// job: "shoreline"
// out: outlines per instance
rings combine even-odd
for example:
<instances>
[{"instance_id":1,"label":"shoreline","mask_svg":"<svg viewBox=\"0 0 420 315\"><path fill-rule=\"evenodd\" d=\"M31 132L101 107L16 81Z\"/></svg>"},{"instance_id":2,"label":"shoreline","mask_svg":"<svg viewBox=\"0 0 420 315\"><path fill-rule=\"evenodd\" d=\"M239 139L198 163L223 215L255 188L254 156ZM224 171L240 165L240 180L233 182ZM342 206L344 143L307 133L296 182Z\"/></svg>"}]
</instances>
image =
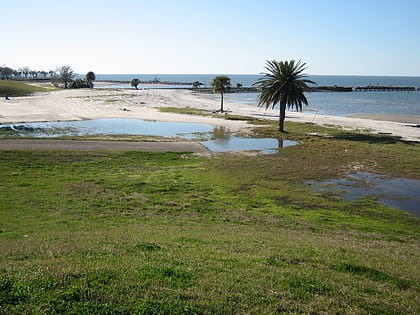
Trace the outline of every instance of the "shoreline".
<instances>
[{"instance_id":1,"label":"shoreline","mask_svg":"<svg viewBox=\"0 0 420 315\"><path fill-rule=\"evenodd\" d=\"M173 113L166 113L158 111L158 107L187 107L200 109L212 112L217 111L220 107L219 101L203 96L190 90L168 89L146 89L142 90L128 89L81 89L79 90L68 90L48 91L25 97L17 97L10 100L0 100L0 124L18 124L35 122L85 120L107 118L128 118L145 120L187 123L202 123L214 126L224 126L234 131L238 131L251 127L246 121L234 121L208 116L197 116ZM359 129L378 134L387 134L399 137L404 140L420 142L420 117L414 116L365 114L351 115L347 117L323 115L312 112L302 112L286 111L286 129L287 121L291 121L331 126L339 126L345 129ZM254 105L225 101L225 110L234 115L246 116L274 120L278 120L278 110L260 108Z\"/></svg>"},{"instance_id":2,"label":"shoreline","mask_svg":"<svg viewBox=\"0 0 420 315\"><path fill-rule=\"evenodd\" d=\"M412 124L420 124L420 116L412 116L404 115L392 114L394 115L388 114L353 114L345 117L354 118L368 119L372 120L387 121L394 122Z\"/></svg>"}]
</instances>

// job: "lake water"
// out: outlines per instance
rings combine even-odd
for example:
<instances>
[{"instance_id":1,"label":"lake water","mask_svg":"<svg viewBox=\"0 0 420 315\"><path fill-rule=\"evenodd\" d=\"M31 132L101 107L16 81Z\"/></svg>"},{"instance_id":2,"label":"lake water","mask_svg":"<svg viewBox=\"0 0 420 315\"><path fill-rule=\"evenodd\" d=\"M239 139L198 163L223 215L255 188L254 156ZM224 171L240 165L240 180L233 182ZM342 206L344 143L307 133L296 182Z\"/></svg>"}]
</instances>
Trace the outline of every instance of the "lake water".
<instances>
[{"instance_id":1,"label":"lake water","mask_svg":"<svg viewBox=\"0 0 420 315\"><path fill-rule=\"evenodd\" d=\"M380 91L358 92L318 92L306 93L310 105L304 108L319 114L343 116L347 116L355 114L379 114L420 116L420 90L416 91ZM359 86L365 86L371 84L376 85L407 86L420 87L420 77L363 76L331 76L310 75L308 78L314 81L321 86L325 85L330 86L334 85L352 87ZM157 79L161 81L182 82L190 82L199 81L209 88L211 81L217 74L113 74L97 74L97 81L104 80L112 80L131 81L134 77L144 81ZM254 105L257 101L257 93L233 93L226 95L226 100L232 102L240 102ZM243 75L229 74L233 86L240 82L244 86L250 86L262 76L257 74ZM184 85L173 86L169 85L165 85L160 88L188 87ZM132 88L127 84L115 85L115 87L122 88ZM153 88L153 86L145 85L146 88ZM217 95L210 96L218 99Z\"/></svg>"},{"instance_id":2,"label":"lake water","mask_svg":"<svg viewBox=\"0 0 420 315\"><path fill-rule=\"evenodd\" d=\"M307 182L317 191L325 190L338 195L349 201L353 201L366 195L375 197L378 201L395 208L407 211L420 218L420 180L415 180L403 178L397 178L388 176L369 173L360 172L358 173L349 175L344 179L337 179L318 182Z\"/></svg>"}]
</instances>

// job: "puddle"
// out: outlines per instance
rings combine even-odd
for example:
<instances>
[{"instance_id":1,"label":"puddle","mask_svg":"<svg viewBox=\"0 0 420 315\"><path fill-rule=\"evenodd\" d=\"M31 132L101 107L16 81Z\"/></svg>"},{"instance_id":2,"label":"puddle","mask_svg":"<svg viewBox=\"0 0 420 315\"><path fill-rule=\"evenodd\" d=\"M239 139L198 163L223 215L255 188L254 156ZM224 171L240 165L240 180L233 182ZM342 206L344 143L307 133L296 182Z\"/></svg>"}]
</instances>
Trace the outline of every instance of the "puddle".
<instances>
[{"instance_id":1,"label":"puddle","mask_svg":"<svg viewBox=\"0 0 420 315\"><path fill-rule=\"evenodd\" d=\"M95 120L72 121L60 122L27 123L16 125L5 125L0 127L11 129L17 131L21 136L38 137L79 136L92 135L142 135L151 136L174 137L180 137L186 139L191 139L196 138L193 133L205 133L212 132L214 127L206 124L190 123L183 123L161 122L147 121L135 119L99 119Z\"/></svg>"},{"instance_id":2,"label":"puddle","mask_svg":"<svg viewBox=\"0 0 420 315\"><path fill-rule=\"evenodd\" d=\"M260 138L262 139L237 137L227 127L215 127L207 124L189 123L159 122L134 119L99 119L95 120L56 122L29 123L13 125L0 125L0 132L2 129L11 131L18 135L28 137L47 138L63 136L109 135L136 135L170 137L177 137L190 140L195 139L209 139L200 142L210 150L215 152L230 151L257 150L264 154L277 153L279 148L296 145L297 142L284 140Z\"/></svg>"},{"instance_id":3,"label":"puddle","mask_svg":"<svg viewBox=\"0 0 420 315\"><path fill-rule=\"evenodd\" d=\"M353 201L366 195L375 197L380 202L392 207L407 211L414 214L415 216L420 217L420 180L415 180L403 178L397 178L388 176L369 173L359 172L360 173L348 175L346 179L338 179L319 182L315 182L311 181L306 183L313 185L314 189L318 191L325 190L341 196L346 200Z\"/></svg>"},{"instance_id":4,"label":"puddle","mask_svg":"<svg viewBox=\"0 0 420 315\"><path fill-rule=\"evenodd\" d=\"M277 153L279 149L290 146L296 145L298 142L286 140L282 140L270 138L263 138L259 139L253 138L247 138L231 136L231 137L225 139L223 138L213 139L215 140L202 141L201 143L210 150L218 152L229 151L253 150L257 150L264 154L268 154Z\"/></svg>"}]
</instances>

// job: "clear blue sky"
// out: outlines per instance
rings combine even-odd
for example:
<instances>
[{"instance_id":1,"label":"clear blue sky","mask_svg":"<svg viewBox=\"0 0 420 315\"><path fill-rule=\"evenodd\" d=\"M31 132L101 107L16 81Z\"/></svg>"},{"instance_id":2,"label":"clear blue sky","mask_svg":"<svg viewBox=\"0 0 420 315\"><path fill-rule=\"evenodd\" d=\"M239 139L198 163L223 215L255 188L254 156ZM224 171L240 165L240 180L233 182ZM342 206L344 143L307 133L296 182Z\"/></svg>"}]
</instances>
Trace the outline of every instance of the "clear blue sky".
<instances>
[{"instance_id":1,"label":"clear blue sky","mask_svg":"<svg viewBox=\"0 0 420 315\"><path fill-rule=\"evenodd\" d=\"M36 70L49 70L61 65L70 65L77 73L142 73L155 74L188 73L255 74L264 71L265 60L300 59L307 64L307 74L366 75L385 75L420 76L420 0L345 0L192 0L72 0L68 1L46 0L11 0L1 2L1 33L0 64L15 68L26 66Z\"/></svg>"}]
</instances>

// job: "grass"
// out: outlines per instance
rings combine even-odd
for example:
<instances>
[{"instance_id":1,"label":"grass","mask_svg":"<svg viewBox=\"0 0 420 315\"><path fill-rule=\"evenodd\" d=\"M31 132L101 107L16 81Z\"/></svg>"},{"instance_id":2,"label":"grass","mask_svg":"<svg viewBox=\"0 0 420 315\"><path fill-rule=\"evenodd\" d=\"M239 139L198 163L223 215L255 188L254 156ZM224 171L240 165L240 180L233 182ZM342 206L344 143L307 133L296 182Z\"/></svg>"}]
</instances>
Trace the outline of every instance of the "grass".
<instances>
[{"instance_id":1,"label":"grass","mask_svg":"<svg viewBox=\"0 0 420 315\"><path fill-rule=\"evenodd\" d=\"M314 192L302 182L335 178L356 170L420 179L420 148L418 144L399 141L393 138L287 122L287 138L300 141L300 145L286 148L273 155L241 156L222 153L209 158L183 153L111 152L2 151L0 161L0 313L27 314L247 314L300 313L419 314L419 220L401 211L383 206L368 198L349 203L329 194ZM279 136L268 122L266 126L254 130L260 136Z\"/></svg>"},{"instance_id":2,"label":"grass","mask_svg":"<svg viewBox=\"0 0 420 315\"><path fill-rule=\"evenodd\" d=\"M228 120L235 120L246 121L251 124L262 125L267 124L271 125L272 122L266 120L248 116L233 115L226 113L215 112L207 110L188 107L161 107L157 108L160 112L165 112L183 114L189 115L206 116L221 118Z\"/></svg>"},{"instance_id":3,"label":"grass","mask_svg":"<svg viewBox=\"0 0 420 315\"><path fill-rule=\"evenodd\" d=\"M0 96L4 98L6 96L13 97L26 96L31 95L37 92L44 92L49 90L44 88L28 84L26 82L20 81L0 80Z\"/></svg>"}]
</instances>

